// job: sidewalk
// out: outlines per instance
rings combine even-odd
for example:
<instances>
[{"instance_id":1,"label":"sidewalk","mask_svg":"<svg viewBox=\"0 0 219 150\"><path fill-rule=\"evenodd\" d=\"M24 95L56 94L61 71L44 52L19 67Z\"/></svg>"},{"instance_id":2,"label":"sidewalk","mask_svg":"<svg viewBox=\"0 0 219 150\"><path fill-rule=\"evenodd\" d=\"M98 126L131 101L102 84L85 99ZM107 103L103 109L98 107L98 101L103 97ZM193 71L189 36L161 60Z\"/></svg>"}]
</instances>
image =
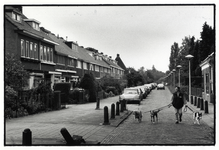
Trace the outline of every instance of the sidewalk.
<instances>
[{"instance_id":1,"label":"sidewalk","mask_svg":"<svg viewBox=\"0 0 219 150\"><path fill-rule=\"evenodd\" d=\"M79 135L84 137L85 141L96 141L100 142L121 123L133 112L129 111L120 112L120 116L115 116L115 119L110 119L111 115L111 104L113 103L115 104L119 97L112 97L100 101L100 109L96 110L96 103L77 104L71 105L67 105L67 108L65 109L32 115L27 116L23 117L10 119L5 121L5 145L22 145L22 134L25 129L29 128L32 133L32 145L65 145L65 141L60 131L62 128L66 128L71 135L71 136L75 135ZM104 108L106 105L108 108L110 125L103 125L104 119Z\"/></svg>"},{"instance_id":2,"label":"sidewalk","mask_svg":"<svg viewBox=\"0 0 219 150\"><path fill-rule=\"evenodd\" d=\"M196 108L198 107L193 105L195 104L191 104L188 100L187 102L187 106L189 107L194 111L202 112L202 118L201 122L203 122L213 129L214 129L215 123L215 118L214 113L215 115L214 105L212 103L208 103L208 109L209 113L205 113L205 112L204 110L200 110L200 108ZM168 88L170 92L171 93L170 89ZM190 111L189 108L188 110Z\"/></svg>"},{"instance_id":3,"label":"sidewalk","mask_svg":"<svg viewBox=\"0 0 219 150\"><path fill-rule=\"evenodd\" d=\"M202 112L202 118L201 122L203 122L209 126L210 127L214 129L215 122L214 121L214 117L215 119L214 115L215 113L214 109L214 105L212 103L208 103L208 109L209 113L205 113L205 111L203 110L199 110L201 109L196 107L198 106L194 106L194 104L189 103L191 102L187 102L188 107L189 107L194 111Z\"/></svg>"}]
</instances>

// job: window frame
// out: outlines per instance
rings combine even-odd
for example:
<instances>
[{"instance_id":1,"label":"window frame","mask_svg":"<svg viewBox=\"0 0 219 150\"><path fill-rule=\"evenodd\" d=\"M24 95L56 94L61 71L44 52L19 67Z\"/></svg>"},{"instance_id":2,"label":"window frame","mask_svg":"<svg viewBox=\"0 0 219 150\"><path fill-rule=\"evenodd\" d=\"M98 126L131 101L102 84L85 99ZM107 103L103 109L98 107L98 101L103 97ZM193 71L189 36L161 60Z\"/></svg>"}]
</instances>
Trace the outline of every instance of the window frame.
<instances>
[{"instance_id":1,"label":"window frame","mask_svg":"<svg viewBox=\"0 0 219 150\"><path fill-rule=\"evenodd\" d=\"M23 39L21 39L21 56L24 57L25 57L25 40Z\"/></svg>"}]
</instances>

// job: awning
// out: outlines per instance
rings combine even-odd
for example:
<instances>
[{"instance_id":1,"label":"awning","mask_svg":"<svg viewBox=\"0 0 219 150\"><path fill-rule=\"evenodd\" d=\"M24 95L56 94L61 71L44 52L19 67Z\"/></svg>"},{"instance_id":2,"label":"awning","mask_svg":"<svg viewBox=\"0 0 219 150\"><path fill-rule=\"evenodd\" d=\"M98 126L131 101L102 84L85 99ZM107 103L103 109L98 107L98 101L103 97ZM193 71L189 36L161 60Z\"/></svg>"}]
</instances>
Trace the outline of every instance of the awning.
<instances>
[{"instance_id":1,"label":"awning","mask_svg":"<svg viewBox=\"0 0 219 150\"><path fill-rule=\"evenodd\" d=\"M49 74L56 74L61 75L62 73L61 72L49 71Z\"/></svg>"}]
</instances>

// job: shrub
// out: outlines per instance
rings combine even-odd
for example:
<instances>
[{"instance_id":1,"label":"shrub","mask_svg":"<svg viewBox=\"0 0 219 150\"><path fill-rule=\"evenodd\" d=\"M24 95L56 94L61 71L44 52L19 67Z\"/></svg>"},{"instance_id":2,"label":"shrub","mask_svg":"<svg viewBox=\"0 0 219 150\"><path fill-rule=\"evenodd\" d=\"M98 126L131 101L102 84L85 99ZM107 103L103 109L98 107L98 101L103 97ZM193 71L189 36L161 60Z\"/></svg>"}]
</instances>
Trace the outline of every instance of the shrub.
<instances>
[{"instance_id":1,"label":"shrub","mask_svg":"<svg viewBox=\"0 0 219 150\"><path fill-rule=\"evenodd\" d=\"M88 74L85 74L80 83L80 87L84 89L89 91L89 102L96 102L97 96L97 85L95 84L98 84L94 82L96 82L94 77L92 73Z\"/></svg>"}]
</instances>

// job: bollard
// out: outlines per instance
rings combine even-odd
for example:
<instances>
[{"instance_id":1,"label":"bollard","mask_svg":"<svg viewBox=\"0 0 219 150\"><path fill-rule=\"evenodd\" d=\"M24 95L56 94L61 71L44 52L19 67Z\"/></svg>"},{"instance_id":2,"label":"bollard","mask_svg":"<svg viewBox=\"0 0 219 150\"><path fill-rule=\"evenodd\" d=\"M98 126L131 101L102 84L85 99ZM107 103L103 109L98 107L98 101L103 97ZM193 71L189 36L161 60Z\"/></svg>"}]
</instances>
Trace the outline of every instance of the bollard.
<instances>
[{"instance_id":1,"label":"bollard","mask_svg":"<svg viewBox=\"0 0 219 150\"><path fill-rule=\"evenodd\" d=\"M111 119L115 119L115 104L113 104L115 103L111 104Z\"/></svg>"},{"instance_id":2,"label":"bollard","mask_svg":"<svg viewBox=\"0 0 219 150\"><path fill-rule=\"evenodd\" d=\"M197 97L195 95L194 102L194 106L197 106Z\"/></svg>"},{"instance_id":3,"label":"bollard","mask_svg":"<svg viewBox=\"0 0 219 150\"><path fill-rule=\"evenodd\" d=\"M208 108L208 101L206 99L204 107L205 109L205 113L209 113Z\"/></svg>"},{"instance_id":4,"label":"bollard","mask_svg":"<svg viewBox=\"0 0 219 150\"><path fill-rule=\"evenodd\" d=\"M27 129L24 130L23 133L22 145L27 146L31 146L32 144L32 134L31 130L27 128Z\"/></svg>"},{"instance_id":5,"label":"bollard","mask_svg":"<svg viewBox=\"0 0 219 150\"><path fill-rule=\"evenodd\" d=\"M66 128L62 128L60 131L65 140L68 146L69 145L73 145L74 142L70 134Z\"/></svg>"},{"instance_id":6,"label":"bollard","mask_svg":"<svg viewBox=\"0 0 219 150\"><path fill-rule=\"evenodd\" d=\"M193 104L193 96L191 96L191 104Z\"/></svg>"},{"instance_id":7,"label":"bollard","mask_svg":"<svg viewBox=\"0 0 219 150\"><path fill-rule=\"evenodd\" d=\"M103 125L109 125L110 124L109 121L108 108L106 105L104 108L104 121Z\"/></svg>"},{"instance_id":8,"label":"bollard","mask_svg":"<svg viewBox=\"0 0 219 150\"><path fill-rule=\"evenodd\" d=\"M124 110L127 110L126 104L126 100L124 98L123 102L124 100Z\"/></svg>"},{"instance_id":9,"label":"bollard","mask_svg":"<svg viewBox=\"0 0 219 150\"><path fill-rule=\"evenodd\" d=\"M200 109L203 110L204 110L204 102L203 98L201 98L200 103Z\"/></svg>"},{"instance_id":10,"label":"bollard","mask_svg":"<svg viewBox=\"0 0 219 150\"><path fill-rule=\"evenodd\" d=\"M197 108L200 108L200 99L199 97L197 103L198 101L197 105Z\"/></svg>"},{"instance_id":11,"label":"bollard","mask_svg":"<svg viewBox=\"0 0 219 150\"><path fill-rule=\"evenodd\" d=\"M100 104L100 98L98 96L96 104L96 110L97 110L101 109L99 108Z\"/></svg>"},{"instance_id":12,"label":"bollard","mask_svg":"<svg viewBox=\"0 0 219 150\"><path fill-rule=\"evenodd\" d=\"M122 99L120 103L121 105L120 104L121 108L120 111L123 112L124 110L124 101Z\"/></svg>"},{"instance_id":13,"label":"bollard","mask_svg":"<svg viewBox=\"0 0 219 150\"><path fill-rule=\"evenodd\" d=\"M116 102L116 115L118 115L119 117L120 113L119 106L119 102Z\"/></svg>"}]
</instances>

